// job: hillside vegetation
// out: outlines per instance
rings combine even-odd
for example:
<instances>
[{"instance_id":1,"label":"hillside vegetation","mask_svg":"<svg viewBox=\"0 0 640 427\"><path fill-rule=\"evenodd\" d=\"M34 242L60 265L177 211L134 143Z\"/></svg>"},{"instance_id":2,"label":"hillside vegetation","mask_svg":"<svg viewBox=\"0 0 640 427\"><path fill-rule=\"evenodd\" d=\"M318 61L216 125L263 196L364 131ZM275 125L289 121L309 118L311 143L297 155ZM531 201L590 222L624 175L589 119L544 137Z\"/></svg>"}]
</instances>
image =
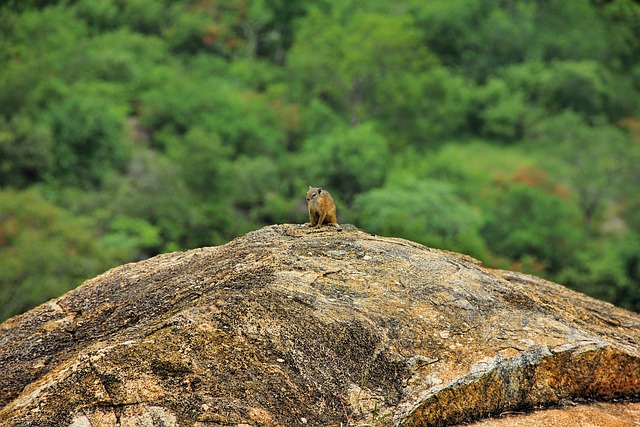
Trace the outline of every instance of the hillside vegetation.
<instances>
[{"instance_id":1,"label":"hillside vegetation","mask_svg":"<svg viewBox=\"0 0 640 427\"><path fill-rule=\"evenodd\" d=\"M630 0L444 0L420 1L184 0L9 0L0 4L0 321L60 294L112 266L164 252L220 244L264 224L306 221L304 194L309 184L329 188L338 204L338 219L373 233L403 237L431 246L467 253L492 266L534 273L629 309L640 308L640 3Z\"/></svg>"}]
</instances>

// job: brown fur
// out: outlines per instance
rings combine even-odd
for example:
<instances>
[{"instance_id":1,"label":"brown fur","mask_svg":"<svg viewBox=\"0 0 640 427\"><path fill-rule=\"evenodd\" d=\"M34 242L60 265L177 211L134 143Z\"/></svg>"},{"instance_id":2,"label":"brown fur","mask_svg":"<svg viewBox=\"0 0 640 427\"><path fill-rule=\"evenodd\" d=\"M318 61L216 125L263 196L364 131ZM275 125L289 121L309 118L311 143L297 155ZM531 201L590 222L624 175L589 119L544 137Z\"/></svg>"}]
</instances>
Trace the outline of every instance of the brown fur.
<instances>
[{"instance_id":1,"label":"brown fur","mask_svg":"<svg viewBox=\"0 0 640 427\"><path fill-rule=\"evenodd\" d=\"M310 186L306 196L308 204L309 222L305 225L318 228L323 224L326 224L340 228L337 223L336 208L334 201L329 192L319 187L312 187Z\"/></svg>"}]
</instances>

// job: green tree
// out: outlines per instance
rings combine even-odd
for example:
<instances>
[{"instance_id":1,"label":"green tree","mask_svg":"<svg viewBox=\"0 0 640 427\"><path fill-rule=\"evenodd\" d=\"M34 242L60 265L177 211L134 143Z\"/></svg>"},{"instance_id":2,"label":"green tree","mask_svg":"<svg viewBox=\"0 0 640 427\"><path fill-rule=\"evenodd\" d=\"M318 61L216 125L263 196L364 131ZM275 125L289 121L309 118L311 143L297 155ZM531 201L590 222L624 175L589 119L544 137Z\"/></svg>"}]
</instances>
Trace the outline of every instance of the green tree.
<instances>
[{"instance_id":1,"label":"green tree","mask_svg":"<svg viewBox=\"0 0 640 427\"><path fill-rule=\"evenodd\" d=\"M529 138L550 165L555 163L560 178L568 182L575 191L586 227L591 226L608 202L619 198L640 158L640 151L635 147L635 143L623 130L610 126L591 126L575 113L566 113L542 121L532 128Z\"/></svg>"},{"instance_id":2,"label":"green tree","mask_svg":"<svg viewBox=\"0 0 640 427\"><path fill-rule=\"evenodd\" d=\"M544 106L553 110L561 109L574 111L588 117L593 117L605 111L605 105L608 98L605 71L597 62L591 61L560 61L552 64L540 87L540 101Z\"/></svg>"},{"instance_id":3,"label":"green tree","mask_svg":"<svg viewBox=\"0 0 640 427\"><path fill-rule=\"evenodd\" d=\"M497 0L436 0L436 1L412 3L412 10L424 34L428 46L452 69L483 83L503 66L531 61L549 62L558 59L602 59L607 51L605 26L595 7L587 0L551 0L540 2L523 0L508 2Z\"/></svg>"},{"instance_id":4,"label":"green tree","mask_svg":"<svg viewBox=\"0 0 640 427\"><path fill-rule=\"evenodd\" d=\"M489 78L487 82L475 90L472 96L473 107L470 113L470 126L474 132L489 140L515 143L520 142L530 126L538 121L547 114L544 109L537 100L538 94L537 80L533 82L527 79L530 75L532 79L539 79L540 71L534 66L523 70L518 66L507 68L496 77ZM526 78L519 75L525 74Z\"/></svg>"},{"instance_id":5,"label":"green tree","mask_svg":"<svg viewBox=\"0 0 640 427\"><path fill-rule=\"evenodd\" d=\"M52 151L53 141L49 127L42 123L36 122L24 115L14 115L10 120L0 119L0 187L10 186L17 188L22 188L41 181L52 173L53 155Z\"/></svg>"},{"instance_id":6,"label":"green tree","mask_svg":"<svg viewBox=\"0 0 640 427\"><path fill-rule=\"evenodd\" d=\"M290 196L286 174L283 173L284 166L278 164L277 160L264 156L249 157L245 155L238 158L231 167L232 173L230 179L230 192L233 204L236 210L246 218L248 228L274 223L287 222L296 222L296 209L302 199L303 195ZM290 159L282 159L283 164L287 164Z\"/></svg>"},{"instance_id":7,"label":"green tree","mask_svg":"<svg viewBox=\"0 0 640 427\"><path fill-rule=\"evenodd\" d=\"M163 248L163 244L159 229L142 218L136 218L119 214L109 220L108 227L99 238L99 245L120 255L121 259L126 260L137 260L147 258L160 252ZM99 217L100 214L94 216Z\"/></svg>"},{"instance_id":8,"label":"green tree","mask_svg":"<svg viewBox=\"0 0 640 427\"><path fill-rule=\"evenodd\" d=\"M168 160L179 168L181 177L192 191L204 197L214 197L228 192L230 179L229 167L229 160L232 153L231 147L225 146L218 134L198 126L190 128L186 134L180 137L170 134L163 137L159 135L158 137L166 148Z\"/></svg>"},{"instance_id":9,"label":"green tree","mask_svg":"<svg viewBox=\"0 0 640 427\"><path fill-rule=\"evenodd\" d=\"M472 254L490 264L536 272L628 307L635 305L633 287L637 285L638 198L640 147L631 134L640 109L640 4L633 0L462 0L402 1L204 0L95 0L0 2L0 189L36 187L52 203L60 207L60 221L90 229L96 245L113 259L128 261L166 251L222 243L262 224L302 220L306 185L323 185L333 192L341 221L353 221L366 228Z\"/></svg>"},{"instance_id":10,"label":"green tree","mask_svg":"<svg viewBox=\"0 0 640 427\"><path fill-rule=\"evenodd\" d=\"M78 211L90 213L95 206L104 206L106 210L102 212L103 220L103 229L105 234L114 227L113 222L120 216L142 220L156 229L161 237L161 244L147 254L154 255L159 252L183 249L207 245L221 241L212 239L211 235L217 231L206 225L216 221L222 229L231 219L226 218L230 213L221 201L216 212L205 212L202 200L186 184L179 166L165 156L151 151L141 150L133 154L132 162L126 174L113 175L108 178L100 192L86 196L83 205L78 207ZM70 203L63 199L64 204Z\"/></svg>"},{"instance_id":11,"label":"green tree","mask_svg":"<svg viewBox=\"0 0 640 427\"><path fill-rule=\"evenodd\" d=\"M494 201L493 209L485 212L487 220L482 229L482 235L493 252L515 261L539 263L536 274L555 274L575 261L575 254L583 237L580 212L564 194L562 189L551 186L544 173L534 170L524 170L508 183L502 194Z\"/></svg>"},{"instance_id":12,"label":"green tree","mask_svg":"<svg viewBox=\"0 0 640 427\"><path fill-rule=\"evenodd\" d=\"M400 148L410 143L425 146L434 145L466 127L468 108L470 104L470 92L466 81L438 65L438 59L424 46L418 29L408 15L380 14L355 10L348 13L324 13L314 9L303 21L297 38L288 55L287 67L292 77L292 92L305 105L318 98L352 125L372 120L379 123L381 131L393 139L393 146Z\"/></svg>"},{"instance_id":13,"label":"green tree","mask_svg":"<svg viewBox=\"0 0 640 427\"><path fill-rule=\"evenodd\" d=\"M159 38L155 36L136 33L123 28L97 35L86 42L86 48L83 52L82 80L109 82L119 85L125 92L120 96L128 102L134 101L141 92L150 87L165 83L167 64L171 62L169 53L165 43ZM157 75L164 72L166 73L161 77Z\"/></svg>"},{"instance_id":14,"label":"green tree","mask_svg":"<svg viewBox=\"0 0 640 427\"><path fill-rule=\"evenodd\" d=\"M159 135L163 137L153 139L159 149L166 149L167 135L174 134L177 138L187 134L192 127L200 127L220 138L223 145L230 148L234 156L242 154L255 155L270 155L281 154L286 146L287 133L286 116L279 108L282 104L273 101L267 96L248 90L240 90L221 78L195 79L186 78L183 82L175 77L171 82L145 92L141 97L141 120L153 135Z\"/></svg>"},{"instance_id":15,"label":"green tree","mask_svg":"<svg viewBox=\"0 0 640 427\"><path fill-rule=\"evenodd\" d=\"M535 8L531 2L517 1L503 6L500 2L491 0L480 1L466 0L456 0L450 1L438 0L429 2L414 2L412 7L427 44L449 68L457 72L472 78L482 83L495 71L506 64L522 62L532 53L532 44L536 30L534 22Z\"/></svg>"},{"instance_id":16,"label":"green tree","mask_svg":"<svg viewBox=\"0 0 640 427\"><path fill-rule=\"evenodd\" d=\"M53 176L64 183L84 187L100 186L109 171L123 167L127 156L126 149L123 142L123 131L124 117L112 109L110 105L99 99L75 96L66 99L59 105L53 106L48 113L48 119L54 143L52 149L54 159Z\"/></svg>"},{"instance_id":17,"label":"green tree","mask_svg":"<svg viewBox=\"0 0 640 427\"><path fill-rule=\"evenodd\" d=\"M558 276L556 280L580 291L628 309L638 311L640 307L640 238L636 232L627 231L610 236L605 239L601 238L592 241L576 252L577 262L569 264Z\"/></svg>"},{"instance_id":18,"label":"green tree","mask_svg":"<svg viewBox=\"0 0 640 427\"><path fill-rule=\"evenodd\" d=\"M0 25L0 55L2 66L0 70L0 114L9 117L18 112L24 113L24 109L28 107L34 90L53 79L76 79L80 68L77 61L82 55L77 55L81 41L87 36L87 30L83 23L68 10L61 6L45 8L41 11L29 10L19 15L2 13L2 19L6 26ZM33 110L26 113L34 114Z\"/></svg>"},{"instance_id":19,"label":"green tree","mask_svg":"<svg viewBox=\"0 0 640 427\"><path fill-rule=\"evenodd\" d=\"M370 122L353 127L347 128L337 128L326 134L322 134L312 137L305 141L300 154L301 158L300 162L304 167L303 175L308 181L309 185L324 186L340 195L341 199L351 202L356 194L383 184L388 166L389 149L386 139L376 131L375 127Z\"/></svg>"},{"instance_id":20,"label":"green tree","mask_svg":"<svg viewBox=\"0 0 640 427\"><path fill-rule=\"evenodd\" d=\"M354 206L358 225L369 232L383 235L404 237L434 247L464 252L479 258L486 258L487 249L483 240L479 234L479 230L482 224L482 219L479 213L457 196L451 186L445 183L433 180L427 181L408 180L404 182L388 184L381 188L371 190L357 196Z\"/></svg>"},{"instance_id":21,"label":"green tree","mask_svg":"<svg viewBox=\"0 0 640 427\"><path fill-rule=\"evenodd\" d=\"M304 14L309 4L299 0L242 0L231 2L203 1L199 6L204 8L212 19L204 38L206 43L212 50L236 57L246 57L251 58L264 57L276 63L282 64L286 51L292 43L295 20Z\"/></svg>"},{"instance_id":22,"label":"green tree","mask_svg":"<svg viewBox=\"0 0 640 427\"><path fill-rule=\"evenodd\" d=\"M313 8L301 23L296 40L290 51L287 61L288 68L295 81L295 89L299 98L313 99L318 97L327 101L330 106L341 113L353 125L379 114L390 91L386 87L405 84L412 73L419 73L436 62L420 41L420 35L408 16L382 15L355 11L342 23L341 17L330 15Z\"/></svg>"},{"instance_id":23,"label":"green tree","mask_svg":"<svg viewBox=\"0 0 640 427\"><path fill-rule=\"evenodd\" d=\"M436 147L457 136L466 135L469 130L469 116L471 111L474 88L464 78L451 74L445 67L435 66L429 70L416 75L404 82L396 81L383 88L384 94L382 102L385 107L376 118L395 147L401 147L407 143L425 150Z\"/></svg>"},{"instance_id":24,"label":"green tree","mask_svg":"<svg viewBox=\"0 0 640 427\"><path fill-rule=\"evenodd\" d=\"M57 296L79 285L83 280L92 277L108 268L128 259L129 254L123 259L115 252L101 246L95 234L90 220L75 217L46 201L33 191L21 192L3 189L0 193L0 321L29 309L40 303Z\"/></svg>"},{"instance_id":25,"label":"green tree","mask_svg":"<svg viewBox=\"0 0 640 427\"><path fill-rule=\"evenodd\" d=\"M640 60L640 47L637 41L640 36L640 4L632 0L616 0L612 1L593 1L597 6L605 19L607 50L607 62L612 68L622 70L629 70L637 67Z\"/></svg>"},{"instance_id":26,"label":"green tree","mask_svg":"<svg viewBox=\"0 0 640 427\"><path fill-rule=\"evenodd\" d=\"M494 134L499 137L504 134L509 139L519 141L525 136L531 126L550 116L557 115L565 111L577 113L590 123L601 123L604 119L614 123L637 109L638 103L633 95L632 83L628 77L619 77L603 67L601 63L591 60L577 61L555 61L550 64L534 61L504 67L477 91L475 98L481 131L493 131L486 136Z\"/></svg>"},{"instance_id":27,"label":"green tree","mask_svg":"<svg viewBox=\"0 0 640 427\"><path fill-rule=\"evenodd\" d=\"M84 21L93 30L99 32L110 31L118 27L119 23L118 21L120 10L116 2L112 0L79 0L74 3L73 8L77 16Z\"/></svg>"}]
</instances>

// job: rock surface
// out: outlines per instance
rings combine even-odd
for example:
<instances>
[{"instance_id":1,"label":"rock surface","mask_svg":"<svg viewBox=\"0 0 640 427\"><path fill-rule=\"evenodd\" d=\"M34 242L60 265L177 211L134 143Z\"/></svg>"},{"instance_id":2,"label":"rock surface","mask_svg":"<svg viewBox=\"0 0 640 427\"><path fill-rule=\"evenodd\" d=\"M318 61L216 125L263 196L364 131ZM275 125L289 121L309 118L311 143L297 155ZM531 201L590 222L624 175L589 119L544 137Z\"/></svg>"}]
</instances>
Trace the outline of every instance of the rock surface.
<instances>
[{"instance_id":1,"label":"rock surface","mask_svg":"<svg viewBox=\"0 0 640 427\"><path fill-rule=\"evenodd\" d=\"M7 426L297 426L440 426L477 421L477 426L567 426L584 416L593 425L633 426L640 421L640 316L549 282L524 274L486 269L467 256L432 249L401 239L377 237L358 231L340 231L327 227L316 231L300 225L276 225L253 232L222 246L172 253L112 269L68 293L0 325L0 425Z\"/></svg>"}]
</instances>

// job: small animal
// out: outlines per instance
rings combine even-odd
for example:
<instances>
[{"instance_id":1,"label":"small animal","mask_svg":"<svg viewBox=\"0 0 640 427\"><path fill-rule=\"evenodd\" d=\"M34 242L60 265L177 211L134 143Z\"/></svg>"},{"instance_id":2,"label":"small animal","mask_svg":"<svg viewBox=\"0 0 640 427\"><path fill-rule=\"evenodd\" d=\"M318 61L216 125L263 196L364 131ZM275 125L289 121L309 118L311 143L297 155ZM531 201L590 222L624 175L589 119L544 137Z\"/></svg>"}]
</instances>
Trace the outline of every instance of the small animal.
<instances>
[{"instance_id":1,"label":"small animal","mask_svg":"<svg viewBox=\"0 0 640 427\"><path fill-rule=\"evenodd\" d=\"M305 224L311 227L319 228L323 224L327 224L335 227L340 228L337 223L336 208L334 201L330 193L320 187L310 187L306 195L306 199L308 203L309 222Z\"/></svg>"}]
</instances>

